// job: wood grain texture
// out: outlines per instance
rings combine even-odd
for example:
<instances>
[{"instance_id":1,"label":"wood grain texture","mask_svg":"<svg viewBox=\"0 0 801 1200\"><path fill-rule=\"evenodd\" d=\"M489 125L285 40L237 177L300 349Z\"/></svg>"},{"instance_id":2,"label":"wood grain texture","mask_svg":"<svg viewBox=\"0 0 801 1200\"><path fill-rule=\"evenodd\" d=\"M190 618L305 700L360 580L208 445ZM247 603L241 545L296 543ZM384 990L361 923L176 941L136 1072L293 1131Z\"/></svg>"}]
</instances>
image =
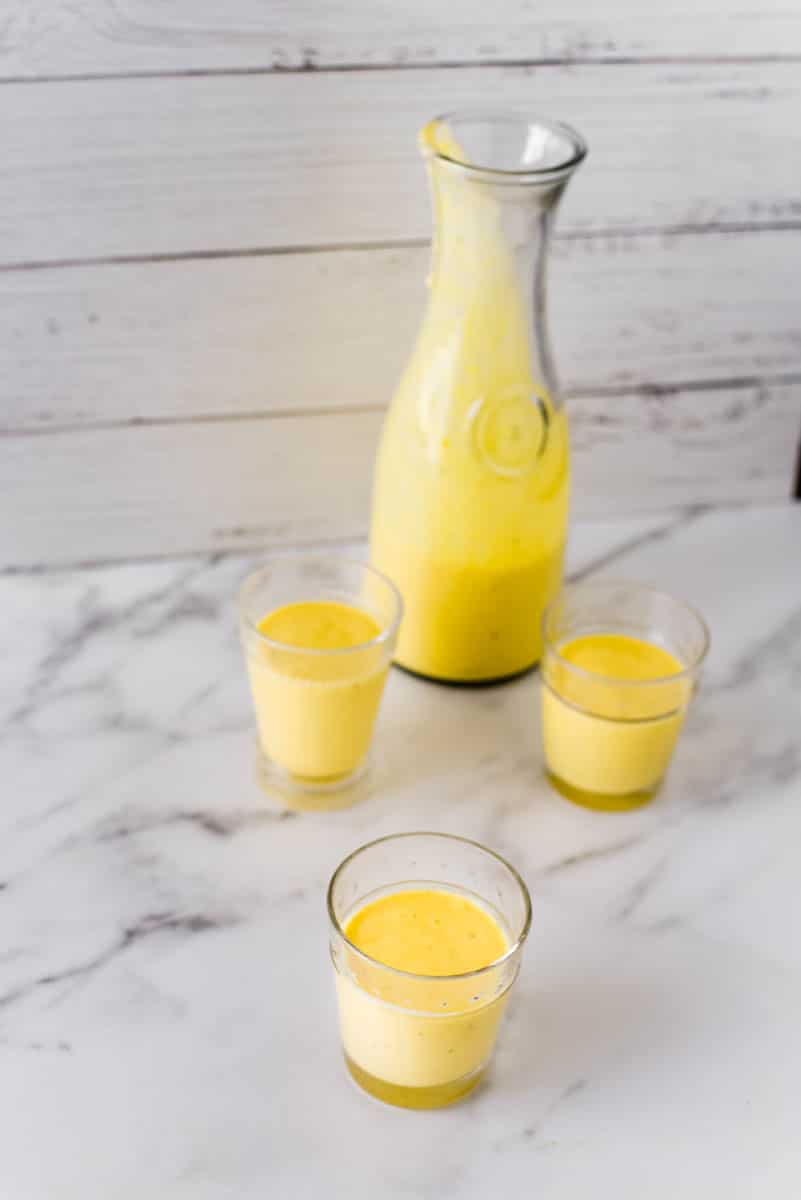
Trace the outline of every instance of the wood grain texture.
<instances>
[{"instance_id":1,"label":"wood grain texture","mask_svg":"<svg viewBox=\"0 0 801 1200\"><path fill-rule=\"evenodd\" d=\"M719 0L681 1L668 7L643 4L641 0L608 0L601 6L582 0L508 0L499 11L480 0L460 0L458 7L439 0L268 0L95 0L5 0L0 6L0 61L4 78L119 72L306 68L311 67L492 61L690 56L783 55L801 52L801 12L796 4L753 0L734 9Z\"/></svg>"},{"instance_id":2,"label":"wood grain texture","mask_svg":"<svg viewBox=\"0 0 801 1200\"><path fill-rule=\"evenodd\" d=\"M309 410L328 411L383 407L391 396L424 310L428 249L414 248L104 266L0 273L0 372L4 397L0 418L2 431ZM569 394L654 387L747 376L774 377L801 371L801 329L795 283L801 275L801 238L796 232L763 232L744 234L564 240L555 244L551 275L551 323L562 381Z\"/></svg>"},{"instance_id":3,"label":"wood grain texture","mask_svg":"<svg viewBox=\"0 0 801 1200\"><path fill-rule=\"evenodd\" d=\"M322 539L362 536L367 528L372 457L380 429L381 413L356 412L145 427L134 432L121 428L5 438L4 447L4 504L0 510L0 562L12 567L259 546L279 546ZM799 417L799 386L777 386L680 392L667 396L588 397L572 405L575 513L589 516L664 509L702 502L750 502L788 498Z\"/></svg>"},{"instance_id":4,"label":"wood grain texture","mask_svg":"<svg viewBox=\"0 0 801 1200\"><path fill-rule=\"evenodd\" d=\"M592 7L584 0L513 0L499 13L474 0L453 7L421 0L270 0L0 0L0 392L1 562L13 567L361 536L366 528L371 463L382 415L422 315L430 217L415 131L433 112L476 104L545 111L575 123L589 139L592 154L565 198L553 261L551 315L558 361L571 402L578 513L626 513L698 503L781 500L791 493L801 415L801 326L796 295L801 263L801 8L771 0L739 6L716 0L659 10L628 0Z\"/></svg>"},{"instance_id":5,"label":"wood grain texture","mask_svg":"<svg viewBox=\"0 0 801 1200\"><path fill-rule=\"evenodd\" d=\"M5 85L0 113L0 265L80 259L407 241L429 236L429 202L414 132L434 112L484 101L492 106L544 110L576 123L588 137L592 155L564 199L561 231L585 233L692 226L801 224L801 124L801 72L796 64L749 65L501 68L169 79L132 79Z\"/></svg>"}]
</instances>

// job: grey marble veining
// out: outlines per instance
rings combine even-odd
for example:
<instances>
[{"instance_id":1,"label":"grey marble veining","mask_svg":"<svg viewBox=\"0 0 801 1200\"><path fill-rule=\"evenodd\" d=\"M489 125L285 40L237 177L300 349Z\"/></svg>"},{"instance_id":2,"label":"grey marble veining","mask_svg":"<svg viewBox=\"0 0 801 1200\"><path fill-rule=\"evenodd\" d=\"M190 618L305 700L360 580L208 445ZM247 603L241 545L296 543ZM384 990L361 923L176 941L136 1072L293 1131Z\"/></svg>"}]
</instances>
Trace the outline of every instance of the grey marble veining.
<instances>
[{"instance_id":1,"label":"grey marble veining","mask_svg":"<svg viewBox=\"0 0 801 1200\"><path fill-rule=\"evenodd\" d=\"M540 776L537 677L475 693L436 687L393 672L381 714L372 797L357 808L331 815L288 815L267 807L252 778L253 730L236 626L234 591L253 560L227 557L9 576L1 579L0 765L5 786L0 818L0 1195L14 1200L305 1197L555 1197L794 1196L801 1190L801 942L794 925L801 897L801 508L712 510L577 527L569 559L573 574L603 573L666 586L697 605L711 624L713 645L702 689L662 796L639 813L612 815L586 813L553 796ZM328 875L345 852L375 835L413 828L443 829L486 840L518 864L533 890L535 925L490 1084L461 1106L434 1115L384 1109L351 1088L340 1062L323 902Z\"/></svg>"}]
</instances>

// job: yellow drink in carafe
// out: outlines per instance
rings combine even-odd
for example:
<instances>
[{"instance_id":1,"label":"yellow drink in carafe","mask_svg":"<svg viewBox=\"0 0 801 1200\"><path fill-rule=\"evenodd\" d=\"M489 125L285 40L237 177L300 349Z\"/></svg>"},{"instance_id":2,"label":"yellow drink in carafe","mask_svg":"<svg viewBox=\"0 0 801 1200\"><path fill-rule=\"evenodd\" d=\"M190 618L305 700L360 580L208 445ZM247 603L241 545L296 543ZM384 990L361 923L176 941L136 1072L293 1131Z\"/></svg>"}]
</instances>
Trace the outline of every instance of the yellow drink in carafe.
<instances>
[{"instance_id":1,"label":"yellow drink in carafe","mask_svg":"<svg viewBox=\"0 0 801 1200\"><path fill-rule=\"evenodd\" d=\"M545 382L545 351L533 343L530 262L510 247L509 228L525 230L536 218L519 188L500 201L495 191L440 163L432 172L439 238L435 244L431 298L417 345L387 417L376 467L371 545L373 563L396 583L406 604L395 661L414 672L444 680L478 682L514 675L538 662L541 652L540 620L543 609L559 587L567 523L569 466L567 422Z\"/></svg>"}]
</instances>

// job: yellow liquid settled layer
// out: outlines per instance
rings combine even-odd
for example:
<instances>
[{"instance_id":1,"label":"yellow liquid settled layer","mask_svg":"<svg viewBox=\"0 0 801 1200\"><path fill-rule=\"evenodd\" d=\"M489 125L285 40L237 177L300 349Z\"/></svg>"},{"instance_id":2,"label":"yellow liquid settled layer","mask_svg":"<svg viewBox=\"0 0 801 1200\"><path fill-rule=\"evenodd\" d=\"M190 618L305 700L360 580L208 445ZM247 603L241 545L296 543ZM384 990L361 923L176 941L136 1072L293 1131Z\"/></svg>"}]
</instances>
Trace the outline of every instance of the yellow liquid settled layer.
<instances>
[{"instance_id":1,"label":"yellow liquid settled layer","mask_svg":"<svg viewBox=\"0 0 801 1200\"><path fill-rule=\"evenodd\" d=\"M381 631L373 616L355 606L331 601L311 601L288 604L266 615L258 624L259 633L272 640L248 647L248 667L262 750L267 757L294 778L313 781L333 781L351 775L367 754L388 668L384 647L369 644ZM351 650L344 654L319 654L314 651Z\"/></svg>"},{"instance_id":2,"label":"yellow liquid settled layer","mask_svg":"<svg viewBox=\"0 0 801 1200\"><path fill-rule=\"evenodd\" d=\"M398 1085L370 1075L345 1053L345 1063L353 1079L363 1090L382 1102L396 1106L414 1109L431 1109L445 1107L465 1097L477 1087L486 1074L486 1067L482 1067L465 1078L425 1087L411 1087Z\"/></svg>"},{"instance_id":3,"label":"yellow liquid settled layer","mask_svg":"<svg viewBox=\"0 0 801 1200\"><path fill-rule=\"evenodd\" d=\"M482 976L463 975L488 967L507 952L510 941L492 914L461 892L435 888L392 891L363 906L348 921L344 930L350 942L370 957L409 975L395 974L351 954L348 971L336 975L342 1036L348 1070L362 1087L384 1101L408 1107L439 1107L464 1095L479 1082L489 1059L505 1004L509 981L497 967Z\"/></svg>"},{"instance_id":4,"label":"yellow liquid settled layer","mask_svg":"<svg viewBox=\"0 0 801 1200\"><path fill-rule=\"evenodd\" d=\"M690 681L680 676L684 665L665 648L638 638L617 634L594 634L575 638L559 647L558 656L549 656L543 670L542 707L543 743L548 776L559 792L579 804L600 809L623 809L644 803L654 795L667 769L682 726L691 691Z\"/></svg>"}]
</instances>

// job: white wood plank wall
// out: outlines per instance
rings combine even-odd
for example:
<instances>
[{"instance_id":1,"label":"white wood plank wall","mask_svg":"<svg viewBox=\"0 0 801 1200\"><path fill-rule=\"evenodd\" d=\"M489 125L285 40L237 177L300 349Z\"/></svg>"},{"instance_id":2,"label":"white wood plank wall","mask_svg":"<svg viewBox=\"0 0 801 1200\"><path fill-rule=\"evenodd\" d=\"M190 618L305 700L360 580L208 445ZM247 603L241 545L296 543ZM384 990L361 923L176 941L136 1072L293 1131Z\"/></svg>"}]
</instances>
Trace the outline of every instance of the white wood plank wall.
<instances>
[{"instance_id":1,"label":"white wood plank wall","mask_svg":"<svg viewBox=\"0 0 801 1200\"><path fill-rule=\"evenodd\" d=\"M366 530L370 469L381 418L422 312L429 229L428 197L414 139L419 124L437 111L476 103L529 108L572 121L587 135L592 153L563 203L552 267L552 322L558 361L573 415L576 511L627 512L710 502L786 501L792 494L801 419L801 7L767 0L701 0L658 11L637 0L513 0L499 10L473 0L455 6L443 0L125 0L0 0L0 564L9 568L350 537Z\"/></svg>"}]
</instances>

